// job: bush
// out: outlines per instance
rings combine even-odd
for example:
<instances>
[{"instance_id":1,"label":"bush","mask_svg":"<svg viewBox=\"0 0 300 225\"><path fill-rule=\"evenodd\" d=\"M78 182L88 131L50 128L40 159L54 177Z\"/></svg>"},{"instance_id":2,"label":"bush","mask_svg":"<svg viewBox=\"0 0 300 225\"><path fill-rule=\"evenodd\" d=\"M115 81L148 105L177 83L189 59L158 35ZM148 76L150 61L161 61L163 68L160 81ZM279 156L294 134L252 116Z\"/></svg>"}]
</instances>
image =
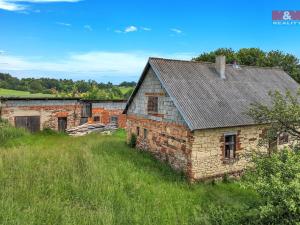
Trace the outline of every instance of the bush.
<instances>
[{"instance_id":1,"label":"bush","mask_svg":"<svg viewBox=\"0 0 300 225\"><path fill-rule=\"evenodd\" d=\"M265 156L255 157L253 160L255 167L247 172L245 176L245 187L254 189L262 200L256 212L253 216L253 220L257 220L259 224L300 224L300 155L299 151L294 151L286 149L277 153L273 154L269 157Z\"/></svg>"},{"instance_id":2,"label":"bush","mask_svg":"<svg viewBox=\"0 0 300 225\"><path fill-rule=\"evenodd\" d=\"M9 141L13 139L18 138L23 136L28 135L28 132L24 130L26 129L16 128L10 125L7 121L0 119L0 141L1 145L4 145Z\"/></svg>"},{"instance_id":3,"label":"bush","mask_svg":"<svg viewBox=\"0 0 300 225\"><path fill-rule=\"evenodd\" d=\"M133 148L137 147L136 146L137 138L136 134L131 134L131 136L129 142L129 146Z\"/></svg>"}]
</instances>

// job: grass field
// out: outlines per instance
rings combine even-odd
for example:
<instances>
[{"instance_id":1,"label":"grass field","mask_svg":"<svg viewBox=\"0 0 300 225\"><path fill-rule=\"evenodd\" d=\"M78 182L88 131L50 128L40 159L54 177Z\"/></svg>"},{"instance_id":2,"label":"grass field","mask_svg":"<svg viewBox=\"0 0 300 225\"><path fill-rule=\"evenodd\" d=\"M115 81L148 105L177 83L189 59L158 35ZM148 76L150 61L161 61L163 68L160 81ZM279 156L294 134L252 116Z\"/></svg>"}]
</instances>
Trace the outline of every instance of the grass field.
<instances>
[{"instance_id":1,"label":"grass field","mask_svg":"<svg viewBox=\"0 0 300 225\"><path fill-rule=\"evenodd\" d=\"M209 209L213 207L238 209L254 203L256 199L255 195L250 191L243 189L236 183L199 184L189 185L181 174L176 173L164 164L155 160L148 154L129 148L125 143L125 136L124 131L119 131L112 136L103 136L96 134L76 138L58 134L45 134L27 135L8 140L0 149L0 224L37 225L47 224L51 225L72 224L118 224L123 225L144 224L220 224L219 215L213 216Z\"/></svg>"},{"instance_id":2,"label":"grass field","mask_svg":"<svg viewBox=\"0 0 300 225\"><path fill-rule=\"evenodd\" d=\"M49 94L41 94L43 93L31 94L30 92L22 91L12 90L8 89L4 89L0 88L0 96L7 97L54 97L53 95Z\"/></svg>"},{"instance_id":3,"label":"grass field","mask_svg":"<svg viewBox=\"0 0 300 225\"><path fill-rule=\"evenodd\" d=\"M121 94L124 94L128 92L130 90L135 88L132 87L119 87L121 92L123 93Z\"/></svg>"}]
</instances>

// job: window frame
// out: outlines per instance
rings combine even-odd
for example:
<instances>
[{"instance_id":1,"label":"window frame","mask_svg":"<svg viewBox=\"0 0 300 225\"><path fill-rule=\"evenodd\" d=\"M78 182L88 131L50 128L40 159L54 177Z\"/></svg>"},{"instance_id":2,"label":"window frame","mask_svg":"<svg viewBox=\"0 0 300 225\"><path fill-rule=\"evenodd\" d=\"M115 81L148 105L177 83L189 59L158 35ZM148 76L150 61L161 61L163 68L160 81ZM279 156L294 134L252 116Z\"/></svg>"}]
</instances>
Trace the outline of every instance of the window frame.
<instances>
[{"instance_id":1,"label":"window frame","mask_svg":"<svg viewBox=\"0 0 300 225\"><path fill-rule=\"evenodd\" d=\"M101 120L100 116L93 116L93 121L96 122L100 122ZM96 117L97 119L98 120L95 119Z\"/></svg>"},{"instance_id":2,"label":"window frame","mask_svg":"<svg viewBox=\"0 0 300 225\"><path fill-rule=\"evenodd\" d=\"M113 123L118 124L119 123L119 119L118 116L111 116L110 119L110 123ZM115 120L117 121L113 122L113 118L117 119Z\"/></svg>"},{"instance_id":3,"label":"window frame","mask_svg":"<svg viewBox=\"0 0 300 225\"><path fill-rule=\"evenodd\" d=\"M156 113L157 115L158 111L158 100L159 102L158 96L148 96L147 107L147 112L151 114L152 113Z\"/></svg>"},{"instance_id":4,"label":"window frame","mask_svg":"<svg viewBox=\"0 0 300 225\"><path fill-rule=\"evenodd\" d=\"M227 133L229 134L224 134L224 159L227 160L236 159L237 141L237 134L235 133ZM230 139L227 141L228 137ZM233 153L230 152L232 151ZM228 146L228 150L227 148Z\"/></svg>"}]
</instances>

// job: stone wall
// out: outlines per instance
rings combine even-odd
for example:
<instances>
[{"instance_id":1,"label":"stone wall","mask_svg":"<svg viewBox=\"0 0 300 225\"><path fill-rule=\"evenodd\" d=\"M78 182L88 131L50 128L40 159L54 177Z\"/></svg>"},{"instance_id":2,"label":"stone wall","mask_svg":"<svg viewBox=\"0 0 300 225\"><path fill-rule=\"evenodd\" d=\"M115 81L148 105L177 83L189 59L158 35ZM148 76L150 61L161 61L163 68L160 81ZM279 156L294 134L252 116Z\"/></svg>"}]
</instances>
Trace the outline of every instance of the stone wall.
<instances>
[{"instance_id":1,"label":"stone wall","mask_svg":"<svg viewBox=\"0 0 300 225\"><path fill-rule=\"evenodd\" d=\"M164 122L152 120L145 118L131 115L127 117L127 141L129 141L132 134L137 134L137 148L151 152L157 158L160 160L165 161L177 170L183 171L187 174L189 174L190 162L191 149L190 140L192 138L191 133L187 127L183 125L178 124L169 122ZM146 138L145 135L145 130L146 128ZM137 133L139 128L139 134Z\"/></svg>"},{"instance_id":2,"label":"stone wall","mask_svg":"<svg viewBox=\"0 0 300 225\"><path fill-rule=\"evenodd\" d=\"M16 116L40 116L40 129L49 128L56 130L58 130L58 117L67 117L67 127L70 128L76 126L78 126L80 122L81 106L79 102L75 100L14 100L10 100L2 102L1 111L1 118L8 120L14 126Z\"/></svg>"},{"instance_id":3,"label":"stone wall","mask_svg":"<svg viewBox=\"0 0 300 225\"><path fill-rule=\"evenodd\" d=\"M249 157L253 150L258 150L262 152L267 152L267 149L262 147L258 148L258 142L263 132L264 128L263 126L242 126L244 127L225 128L211 129L195 131L194 134L194 139L192 144L191 159L191 179L197 180L202 179L207 179L221 176L225 174L235 174L244 170L249 161ZM236 159L228 160L224 159L224 135L229 133L234 133L237 135L236 142Z\"/></svg>"},{"instance_id":4,"label":"stone wall","mask_svg":"<svg viewBox=\"0 0 300 225\"><path fill-rule=\"evenodd\" d=\"M140 116L157 121L170 122L175 122L182 125L186 125L185 124L184 120L165 90L162 86L160 82L154 72L152 68L150 68L147 73L143 82L129 107L127 114L132 115ZM152 96L150 95L158 96L158 113L155 115L148 114L147 110L148 96Z\"/></svg>"}]
</instances>

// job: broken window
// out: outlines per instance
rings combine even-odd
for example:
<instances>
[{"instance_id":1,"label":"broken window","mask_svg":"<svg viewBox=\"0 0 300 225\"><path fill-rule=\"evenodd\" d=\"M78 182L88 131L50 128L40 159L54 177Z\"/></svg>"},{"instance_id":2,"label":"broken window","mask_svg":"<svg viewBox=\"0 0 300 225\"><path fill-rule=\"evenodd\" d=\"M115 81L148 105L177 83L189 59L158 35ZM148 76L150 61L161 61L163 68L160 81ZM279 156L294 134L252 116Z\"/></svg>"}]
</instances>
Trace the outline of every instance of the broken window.
<instances>
[{"instance_id":1,"label":"broken window","mask_svg":"<svg viewBox=\"0 0 300 225\"><path fill-rule=\"evenodd\" d=\"M158 97L156 96L149 96L148 99L148 112L151 113L157 113L158 111Z\"/></svg>"},{"instance_id":2,"label":"broken window","mask_svg":"<svg viewBox=\"0 0 300 225\"><path fill-rule=\"evenodd\" d=\"M93 120L95 121L93 122L99 122L100 120L100 116L94 116Z\"/></svg>"},{"instance_id":3,"label":"broken window","mask_svg":"<svg viewBox=\"0 0 300 225\"><path fill-rule=\"evenodd\" d=\"M110 122L113 124L118 124L118 117L117 116L113 116L110 118Z\"/></svg>"},{"instance_id":4,"label":"broken window","mask_svg":"<svg viewBox=\"0 0 300 225\"><path fill-rule=\"evenodd\" d=\"M230 159L235 158L236 146L236 135L234 134L230 134L232 135L225 135L225 149L224 156L226 159Z\"/></svg>"}]
</instances>

